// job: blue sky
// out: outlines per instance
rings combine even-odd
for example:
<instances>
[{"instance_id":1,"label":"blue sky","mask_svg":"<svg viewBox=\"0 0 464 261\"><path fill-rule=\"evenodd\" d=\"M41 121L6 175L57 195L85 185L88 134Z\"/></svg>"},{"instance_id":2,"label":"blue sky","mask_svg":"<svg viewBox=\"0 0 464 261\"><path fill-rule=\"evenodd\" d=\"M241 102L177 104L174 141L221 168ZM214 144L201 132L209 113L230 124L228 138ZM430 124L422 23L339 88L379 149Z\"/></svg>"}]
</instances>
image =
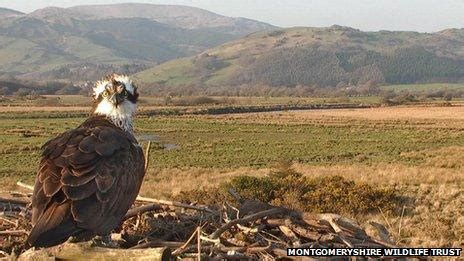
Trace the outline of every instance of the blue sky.
<instances>
[{"instance_id":1,"label":"blue sky","mask_svg":"<svg viewBox=\"0 0 464 261\"><path fill-rule=\"evenodd\" d=\"M336 24L354 27L363 30L373 31L378 30L404 30L426 32L433 32L448 28L464 28L464 0L127 0L123 1L111 0L28 0L0 0L0 6L14 9L25 12L30 12L36 9L51 6L67 7L84 4L105 4L127 2L139 2L159 4L176 4L200 7L224 15L238 17L245 17L258 20L285 27L296 26L328 26Z\"/></svg>"}]
</instances>

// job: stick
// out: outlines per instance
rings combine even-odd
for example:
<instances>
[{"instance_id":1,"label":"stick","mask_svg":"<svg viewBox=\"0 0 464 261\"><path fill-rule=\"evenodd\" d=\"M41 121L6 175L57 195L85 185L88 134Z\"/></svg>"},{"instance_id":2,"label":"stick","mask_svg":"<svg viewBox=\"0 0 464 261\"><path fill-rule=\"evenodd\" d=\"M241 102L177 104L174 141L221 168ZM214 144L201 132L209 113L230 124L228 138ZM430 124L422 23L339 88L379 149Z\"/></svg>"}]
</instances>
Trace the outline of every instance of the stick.
<instances>
[{"instance_id":1,"label":"stick","mask_svg":"<svg viewBox=\"0 0 464 261\"><path fill-rule=\"evenodd\" d=\"M233 220L227 223L222 226L209 236L210 238L215 239L219 237L220 235L233 226L237 224L241 224L253 221L263 217L277 214L283 212L284 209L280 208L274 208L272 209L271 209L255 213L242 218Z\"/></svg>"},{"instance_id":2,"label":"stick","mask_svg":"<svg viewBox=\"0 0 464 261\"><path fill-rule=\"evenodd\" d=\"M17 235L17 236L25 234L27 235L29 233L25 230L8 230L6 231L0 231L0 235Z\"/></svg>"},{"instance_id":3,"label":"stick","mask_svg":"<svg viewBox=\"0 0 464 261\"><path fill-rule=\"evenodd\" d=\"M133 249L141 249L145 248L162 247L177 248L183 245L184 243L182 242L170 241L152 240L154 241L150 241L134 246L130 248Z\"/></svg>"},{"instance_id":4,"label":"stick","mask_svg":"<svg viewBox=\"0 0 464 261\"><path fill-rule=\"evenodd\" d=\"M169 248L161 247L163 248L133 249L129 249L107 248L92 246L92 242L69 243L67 242L57 246L40 249L32 249L23 253L18 260L97 260L155 260L153 261L162 260L171 260L171 252Z\"/></svg>"},{"instance_id":5,"label":"stick","mask_svg":"<svg viewBox=\"0 0 464 261\"><path fill-rule=\"evenodd\" d=\"M401 238L402 224L403 219L405 210L405 206L403 206L401 216L399 223L398 234L398 239L400 239Z\"/></svg>"},{"instance_id":6,"label":"stick","mask_svg":"<svg viewBox=\"0 0 464 261\"><path fill-rule=\"evenodd\" d=\"M282 225L283 226L279 226L279 230L288 238L292 240L292 246L299 246L301 243L299 239L296 235L289 227Z\"/></svg>"},{"instance_id":7,"label":"stick","mask_svg":"<svg viewBox=\"0 0 464 261\"><path fill-rule=\"evenodd\" d=\"M129 210L126 214L124 218L124 220L137 216L139 214L151 211L163 209L162 208L159 204L154 203L152 204L144 205L142 206L133 208Z\"/></svg>"},{"instance_id":8,"label":"stick","mask_svg":"<svg viewBox=\"0 0 464 261\"><path fill-rule=\"evenodd\" d=\"M197 251L198 255L197 260L200 261L201 261L201 228L199 225L197 228Z\"/></svg>"},{"instance_id":9,"label":"stick","mask_svg":"<svg viewBox=\"0 0 464 261\"><path fill-rule=\"evenodd\" d=\"M9 223L16 226L19 225L17 223L7 219L0 216L0 220L1 220L5 222Z\"/></svg>"},{"instance_id":10,"label":"stick","mask_svg":"<svg viewBox=\"0 0 464 261\"><path fill-rule=\"evenodd\" d=\"M148 169L149 161L149 156L151 144L151 142L149 139L147 146L145 156L145 167L144 165L145 173Z\"/></svg>"},{"instance_id":11,"label":"stick","mask_svg":"<svg viewBox=\"0 0 464 261\"><path fill-rule=\"evenodd\" d=\"M322 218L320 219L327 221L338 235L339 239L345 244L349 247L352 248L354 247L352 243L349 241L342 235L341 234L343 231L340 227L336 222L333 216L329 214L323 214L319 216Z\"/></svg>"},{"instance_id":12,"label":"stick","mask_svg":"<svg viewBox=\"0 0 464 261\"><path fill-rule=\"evenodd\" d=\"M33 192L34 188L34 187L30 185L24 183L20 181L19 181L15 184L21 187L25 188L29 190L32 190Z\"/></svg>"},{"instance_id":13,"label":"stick","mask_svg":"<svg viewBox=\"0 0 464 261\"><path fill-rule=\"evenodd\" d=\"M229 193L237 202L242 203L243 201L242 197L233 189L232 188L228 190Z\"/></svg>"},{"instance_id":14,"label":"stick","mask_svg":"<svg viewBox=\"0 0 464 261\"><path fill-rule=\"evenodd\" d=\"M216 212L210 209L206 206L201 205L197 206L190 205L172 201L162 200L138 196L136 199L137 201L154 203L171 206L185 208L190 209L194 209L200 211L205 211L213 214L217 214Z\"/></svg>"},{"instance_id":15,"label":"stick","mask_svg":"<svg viewBox=\"0 0 464 261\"><path fill-rule=\"evenodd\" d=\"M28 204L30 202L28 201L15 198L6 198L0 197L0 202L3 203L15 205L24 205L24 206Z\"/></svg>"},{"instance_id":16,"label":"stick","mask_svg":"<svg viewBox=\"0 0 464 261\"><path fill-rule=\"evenodd\" d=\"M178 255L182 254L185 249L187 248L190 243L195 237L197 234L197 230L195 230L190 237L182 246L178 248L174 251L173 250L172 255Z\"/></svg>"},{"instance_id":17,"label":"stick","mask_svg":"<svg viewBox=\"0 0 464 261\"><path fill-rule=\"evenodd\" d=\"M10 192L6 192L8 193L13 197L28 197L32 196L32 193L25 193L14 191L8 191Z\"/></svg>"}]
</instances>

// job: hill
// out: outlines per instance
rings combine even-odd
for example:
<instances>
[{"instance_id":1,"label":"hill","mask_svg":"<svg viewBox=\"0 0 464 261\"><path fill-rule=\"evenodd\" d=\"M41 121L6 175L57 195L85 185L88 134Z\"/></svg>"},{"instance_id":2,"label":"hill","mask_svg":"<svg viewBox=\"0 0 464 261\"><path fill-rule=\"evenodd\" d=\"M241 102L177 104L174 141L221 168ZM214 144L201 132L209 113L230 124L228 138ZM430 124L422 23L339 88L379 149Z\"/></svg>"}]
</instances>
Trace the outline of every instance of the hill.
<instances>
[{"instance_id":1,"label":"hill","mask_svg":"<svg viewBox=\"0 0 464 261\"><path fill-rule=\"evenodd\" d=\"M451 29L435 33L397 32L384 31L374 32L363 32L349 27L333 26L326 28L309 28L301 27L256 33L235 41L210 49L192 57L179 59L167 62L136 74L136 78L143 82L159 86L199 85L216 86L226 85L259 84L274 86L346 86L362 84L368 82L398 84L441 81L456 82L464 79L464 29Z\"/></svg>"},{"instance_id":2,"label":"hill","mask_svg":"<svg viewBox=\"0 0 464 261\"><path fill-rule=\"evenodd\" d=\"M24 15L24 13L14 10L6 8L4 8L0 7L0 19L4 18L13 17L17 16Z\"/></svg>"},{"instance_id":3,"label":"hill","mask_svg":"<svg viewBox=\"0 0 464 261\"><path fill-rule=\"evenodd\" d=\"M274 27L255 21L221 16L201 9L178 6L165 6L142 4L119 4L106 6L80 6L69 8L48 7L28 14L5 15L5 19L0 19L0 75L16 76L25 79L43 80L52 79L79 80L83 78L90 80L97 78L106 73L114 70L126 73L133 73L162 62L172 59L193 55L212 47L238 38L247 33ZM199 23L188 27L179 25L198 19L208 19L208 23L203 24Z\"/></svg>"},{"instance_id":4,"label":"hill","mask_svg":"<svg viewBox=\"0 0 464 261\"><path fill-rule=\"evenodd\" d=\"M244 18L236 18L219 15L209 11L194 7L174 5L163 5L143 4L125 3L127 4L107 5L96 5L78 6L67 9L83 15L88 19L128 18L143 18L152 19L162 23L177 27L188 29L203 29L208 28L215 32L231 34L239 36L244 36L250 33L277 28L271 25L253 20Z\"/></svg>"}]
</instances>

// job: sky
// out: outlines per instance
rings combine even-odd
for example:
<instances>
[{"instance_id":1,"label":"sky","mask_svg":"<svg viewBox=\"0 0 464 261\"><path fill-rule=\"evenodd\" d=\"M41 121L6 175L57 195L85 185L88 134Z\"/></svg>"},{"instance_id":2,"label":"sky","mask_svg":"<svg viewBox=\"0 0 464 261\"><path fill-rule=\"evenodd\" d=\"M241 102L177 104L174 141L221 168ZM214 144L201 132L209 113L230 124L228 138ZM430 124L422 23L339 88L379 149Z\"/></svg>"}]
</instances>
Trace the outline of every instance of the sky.
<instances>
[{"instance_id":1,"label":"sky","mask_svg":"<svg viewBox=\"0 0 464 261\"><path fill-rule=\"evenodd\" d=\"M125 0L121 1L113 0L0 0L0 6L26 12L49 6L67 7L86 4L107 4L127 2L138 2L158 4L169 4L195 6L223 15L237 17L244 17L265 22L282 27L303 26L323 27L335 24L352 27L366 31L391 30L433 32L449 28L464 28L464 0Z\"/></svg>"}]
</instances>

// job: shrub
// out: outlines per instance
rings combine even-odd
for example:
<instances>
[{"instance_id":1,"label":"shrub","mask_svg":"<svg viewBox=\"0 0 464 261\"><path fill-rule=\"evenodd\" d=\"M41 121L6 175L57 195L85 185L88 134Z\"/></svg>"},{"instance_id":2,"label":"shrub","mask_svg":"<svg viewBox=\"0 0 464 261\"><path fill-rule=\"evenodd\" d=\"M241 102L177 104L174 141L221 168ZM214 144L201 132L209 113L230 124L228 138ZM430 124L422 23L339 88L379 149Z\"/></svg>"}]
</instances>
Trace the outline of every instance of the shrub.
<instances>
[{"instance_id":1,"label":"shrub","mask_svg":"<svg viewBox=\"0 0 464 261\"><path fill-rule=\"evenodd\" d=\"M254 199L269 203L273 205L282 206L293 209L306 212L330 212L353 216L376 212L381 208L384 211L393 211L397 208L400 198L394 189L387 189L375 188L366 184L359 184L339 176L310 178L304 176L288 166L283 165L278 168L270 172L268 176L260 178L261 177L239 176L234 178L230 181L223 184L218 188L208 189L200 189L182 192L178 197L179 200L190 202L200 202L206 204L219 203L225 200L231 200L230 196L227 195L227 191L232 188L242 197Z\"/></svg>"}]
</instances>

